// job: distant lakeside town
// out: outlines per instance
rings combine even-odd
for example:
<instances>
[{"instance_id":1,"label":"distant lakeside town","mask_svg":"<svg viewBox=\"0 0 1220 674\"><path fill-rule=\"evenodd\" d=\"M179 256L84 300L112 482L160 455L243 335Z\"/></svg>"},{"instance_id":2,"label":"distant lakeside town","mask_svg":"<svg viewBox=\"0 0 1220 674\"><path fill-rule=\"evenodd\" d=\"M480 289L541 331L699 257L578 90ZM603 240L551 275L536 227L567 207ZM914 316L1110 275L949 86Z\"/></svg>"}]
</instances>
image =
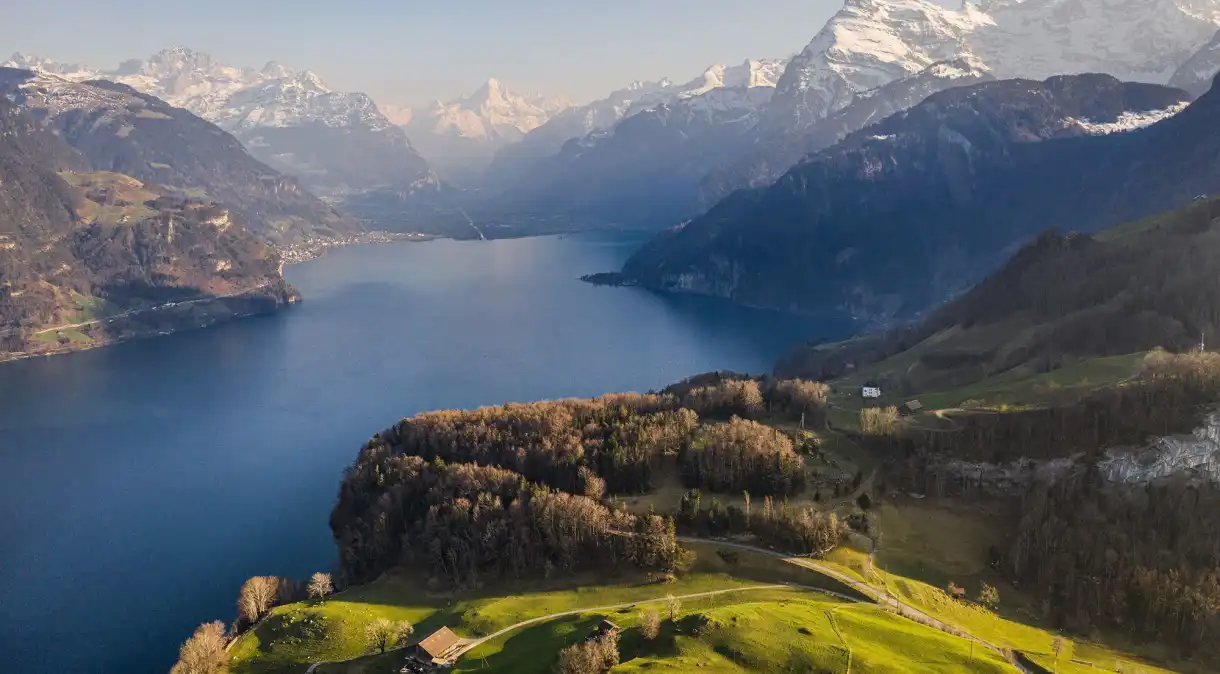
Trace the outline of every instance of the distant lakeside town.
<instances>
[{"instance_id":1,"label":"distant lakeside town","mask_svg":"<svg viewBox=\"0 0 1220 674\"><path fill-rule=\"evenodd\" d=\"M296 244L279 249L284 264L295 264L318 258L325 254L329 249L337 247L360 244L373 244L388 243L398 241L424 241L437 238L433 235L420 233L406 233L379 231L371 231L358 234L342 236L337 238L310 238Z\"/></svg>"}]
</instances>

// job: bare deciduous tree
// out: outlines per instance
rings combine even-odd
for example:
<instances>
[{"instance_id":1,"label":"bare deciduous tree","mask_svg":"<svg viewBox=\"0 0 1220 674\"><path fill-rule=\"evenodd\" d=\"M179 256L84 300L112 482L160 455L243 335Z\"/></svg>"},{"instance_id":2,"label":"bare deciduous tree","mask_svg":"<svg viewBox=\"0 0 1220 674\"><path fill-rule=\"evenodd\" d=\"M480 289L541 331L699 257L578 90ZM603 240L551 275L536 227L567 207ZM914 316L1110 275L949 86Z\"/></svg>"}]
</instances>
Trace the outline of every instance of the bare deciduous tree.
<instances>
[{"instance_id":1,"label":"bare deciduous tree","mask_svg":"<svg viewBox=\"0 0 1220 674\"><path fill-rule=\"evenodd\" d=\"M228 670L228 653L224 650L228 640L224 624L219 621L202 624L195 631L181 646L179 660L170 670L171 674L225 674Z\"/></svg>"},{"instance_id":2,"label":"bare deciduous tree","mask_svg":"<svg viewBox=\"0 0 1220 674\"><path fill-rule=\"evenodd\" d=\"M1055 657L1054 670L1056 672L1061 653L1064 647L1064 641L1062 637L1055 637L1052 641L1052 651Z\"/></svg>"},{"instance_id":3,"label":"bare deciduous tree","mask_svg":"<svg viewBox=\"0 0 1220 674\"><path fill-rule=\"evenodd\" d=\"M594 653L584 643L569 646L560 651L554 670L555 674L597 674L598 670L594 662Z\"/></svg>"},{"instance_id":4,"label":"bare deciduous tree","mask_svg":"<svg viewBox=\"0 0 1220 674\"><path fill-rule=\"evenodd\" d=\"M247 580L243 585L240 591L237 606L239 618L243 621L250 623L258 622L275 604L279 591L280 586L279 579L273 576L256 576Z\"/></svg>"},{"instance_id":5,"label":"bare deciduous tree","mask_svg":"<svg viewBox=\"0 0 1220 674\"><path fill-rule=\"evenodd\" d=\"M666 602L669 620L675 622L676 622L681 611L681 602L678 598L671 594L666 596Z\"/></svg>"},{"instance_id":6,"label":"bare deciduous tree","mask_svg":"<svg viewBox=\"0 0 1220 674\"><path fill-rule=\"evenodd\" d=\"M640 616L641 634L647 640L654 640L659 634L661 621L657 610L652 608L641 611Z\"/></svg>"},{"instance_id":7,"label":"bare deciduous tree","mask_svg":"<svg viewBox=\"0 0 1220 674\"><path fill-rule=\"evenodd\" d=\"M307 587L307 591L310 598L317 599L321 599L332 594L334 590L331 575L327 573L317 572L312 575Z\"/></svg>"},{"instance_id":8,"label":"bare deciduous tree","mask_svg":"<svg viewBox=\"0 0 1220 674\"><path fill-rule=\"evenodd\" d=\"M992 585L985 582L981 586L978 597L979 603L988 608L993 610L999 605L1000 597L998 589Z\"/></svg>"},{"instance_id":9,"label":"bare deciduous tree","mask_svg":"<svg viewBox=\"0 0 1220 674\"><path fill-rule=\"evenodd\" d=\"M377 649L379 653L385 653L387 649L404 646L415 630L409 621L392 621L383 618L375 621L366 626L366 635L372 647Z\"/></svg>"},{"instance_id":10,"label":"bare deciduous tree","mask_svg":"<svg viewBox=\"0 0 1220 674\"><path fill-rule=\"evenodd\" d=\"M606 481L598 476L591 470L587 467L583 466L578 470L578 476L583 486L583 494L589 498L599 502L602 499L606 491Z\"/></svg>"}]
</instances>

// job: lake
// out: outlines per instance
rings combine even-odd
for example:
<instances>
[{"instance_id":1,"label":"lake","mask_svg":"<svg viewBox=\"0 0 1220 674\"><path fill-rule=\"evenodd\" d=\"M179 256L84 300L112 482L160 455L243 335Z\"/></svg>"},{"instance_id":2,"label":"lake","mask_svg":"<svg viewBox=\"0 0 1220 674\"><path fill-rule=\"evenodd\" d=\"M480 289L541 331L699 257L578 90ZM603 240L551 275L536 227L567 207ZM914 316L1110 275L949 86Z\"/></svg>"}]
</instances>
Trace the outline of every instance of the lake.
<instances>
[{"instance_id":1,"label":"lake","mask_svg":"<svg viewBox=\"0 0 1220 674\"><path fill-rule=\"evenodd\" d=\"M165 672L175 659L178 644L205 620L232 621L237 590L247 576L269 574L301 578L330 567L335 554L327 523L342 471L369 435L419 411L657 388L695 373L718 369L763 372L792 344L811 337L839 338L851 329L847 323L749 310L706 299L663 297L640 289L595 287L578 281L579 275L616 269L641 241L569 236L497 241L402 243L344 248L285 271L306 301L280 314L86 352L0 365L0 669L13 672L100 673Z\"/></svg>"}]
</instances>

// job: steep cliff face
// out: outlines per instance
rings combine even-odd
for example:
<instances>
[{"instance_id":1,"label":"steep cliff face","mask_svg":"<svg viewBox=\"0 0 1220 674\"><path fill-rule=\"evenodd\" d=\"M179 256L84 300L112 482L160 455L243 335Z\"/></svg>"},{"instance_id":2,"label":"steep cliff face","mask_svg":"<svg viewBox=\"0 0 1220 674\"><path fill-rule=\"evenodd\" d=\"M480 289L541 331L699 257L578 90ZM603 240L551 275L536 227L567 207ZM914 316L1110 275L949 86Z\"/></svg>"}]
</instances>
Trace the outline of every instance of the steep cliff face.
<instances>
[{"instance_id":1,"label":"steep cliff face","mask_svg":"<svg viewBox=\"0 0 1220 674\"><path fill-rule=\"evenodd\" d=\"M1112 481L1128 484L1147 484L1162 478L1178 475L1197 477L1214 482L1220 481L1220 412L1214 411L1207 415L1201 424L1189 434L1159 437L1141 448L1108 451L1106 458L1098 464L1105 476Z\"/></svg>"},{"instance_id":2,"label":"steep cliff face","mask_svg":"<svg viewBox=\"0 0 1220 674\"><path fill-rule=\"evenodd\" d=\"M1054 77L1044 82L1005 80L940 92L910 110L892 116L805 160L768 189L732 195L703 216L652 242L629 260L623 272L634 281L659 289L710 294L749 304L796 310L838 308L881 320L912 314L965 288L1002 262L1013 247L1056 223L1089 231L1178 205L1220 186L1220 169L1206 156L1216 136L1205 121L1211 100L1181 112L1189 94L1157 85L1125 84L1105 75ZM1114 133L1151 124L1146 132Z\"/></svg>"},{"instance_id":3,"label":"steep cliff face","mask_svg":"<svg viewBox=\"0 0 1220 674\"><path fill-rule=\"evenodd\" d=\"M1163 83L1217 30L1217 6L1208 0L990 0L978 3L965 2L953 10L927 0L849 0L790 64L779 82L767 124L791 131L812 125L850 104L860 94L929 67L932 63L962 56L977 56L997 77L1041 79L1062 74L1105 73L1127 81Z\"/></svg>"},{"instance_id":4,"label":"steep cliff face","mask_svg":"<svg viewBox=\"0 0 1220 674\"><path fill-rule=\"evenodd\" d=\"M92 169L123 173L146 183L169 185L227 205L259 236L270 242L287 243L309 236L327 236L359 230L359 223L340 214L300 187L299 183L252 158L232 135L188 112L122 85L104 81L75 82L45 74L0 67L0 93L27 110L44 127L61 136Z\"/></svg>"}]
</instances>

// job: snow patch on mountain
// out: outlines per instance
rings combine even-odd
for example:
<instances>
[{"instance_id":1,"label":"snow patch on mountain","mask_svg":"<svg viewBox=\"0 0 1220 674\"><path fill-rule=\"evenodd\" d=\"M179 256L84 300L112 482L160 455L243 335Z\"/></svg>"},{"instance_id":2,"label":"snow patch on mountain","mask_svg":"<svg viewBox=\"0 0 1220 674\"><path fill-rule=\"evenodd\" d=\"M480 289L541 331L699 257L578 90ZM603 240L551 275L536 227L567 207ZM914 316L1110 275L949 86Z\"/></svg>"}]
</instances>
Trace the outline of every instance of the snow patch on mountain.
<instances>
[{"instance_id":1,"label":"snow patch on mountain","mask_svg":"<svg viewBox=\"0 0 1220 674\"><path fill-rule=\"evenodd\" d=\"M1140 112L1131 111L1122 113L1114 122L1094 122L1086 119L1078 120L1071 118L1065 119L1065 127L1076 126L1091 135L1107 135L1112 133L1127 132L1146 127L1178 114L1189 106L1189 102L1183 102L1165 109Z\"/></svg>"},{"instance_id":2,"label":"snow patch on mountain","mask_svg":"<svg viewBox=\"0 0 1220 674\"><path fill-rule=\"evenodd\" d=\"M233 130L263 127L284 127L317 124L334 128L360 127L372 131L386 130L395 126L378 109L372 100L363 93L331 92L316 74L306 71L287 78L277 79L239 90L230 97L225 106L212 115L214 121L223 127Z\"/></svg>"},{"instance_id":3,"label":"snow patch on mountain","mask_svg":"<svg viewBox=\"0 0 1220 674\"><path fill-rule=\"evenodd\" d=\"M515 140L543 124L555 115L572 106L567 100L560 97L550 98L535 94L519 94L510 90L498 80L491 78L471 96L446 102L437 101L429 108L414 110L411 114L411 128L439 135L454 135L459 137L492 141L505 138Z\"/></svg>"},{"instance_id":4,"label":"snow patch on mountain","mask_svg":"<svg viewBox=\"0 0 1220 674\"><path fill-rule=\"evenodd\" d=\"M1220 4L1217 0L990 0L977 4L966 2L958 9L948 9L927 0L849 0L792 62L779 81L768 123L775 129L801 129L847 106L860 94L954 56L975 57L987 64L997 78L1043 79L1054 75L1103 72L1128 81L1167 83L1183 63L1217 32Z\"/></svg>"},{"instance_id":5,"label":"snow patch on mountain","mask_svg":"<svg viewBox=\"0 0 1220 674\"><path fill-rule=\"evenodd\" d=\"M259 70L227 65L204 53L179 46L157 52L146 60L129 60L112 70L102 70L74 64L61 64L49 59L16 54L2 65L27 69L72 80L105 79L128 85L141 92L155 96L176 107L184 108L231 131L256 127L283 127L316 123L331 127L358 126L372 130L389 128L392 124L365 94L332 92L317 74L309 71L294 71L272 60Z\"/></svg>"}]
</instances>

